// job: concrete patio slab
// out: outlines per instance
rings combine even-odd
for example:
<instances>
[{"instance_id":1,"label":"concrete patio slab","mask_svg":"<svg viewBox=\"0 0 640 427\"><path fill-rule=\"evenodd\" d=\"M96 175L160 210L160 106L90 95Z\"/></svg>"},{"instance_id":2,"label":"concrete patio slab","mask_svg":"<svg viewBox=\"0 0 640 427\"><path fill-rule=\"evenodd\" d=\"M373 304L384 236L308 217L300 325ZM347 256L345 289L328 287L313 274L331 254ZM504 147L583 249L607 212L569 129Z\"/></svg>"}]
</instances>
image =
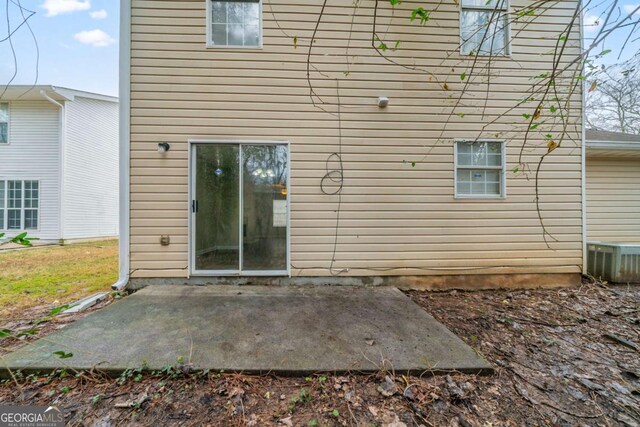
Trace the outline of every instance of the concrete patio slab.
<instances>
[{"instance_id":1,"label":"concrete patio slab","mask_svg":"<svg viewBox=\"0 0 640 427\"><path fill-rule=\"evenodd\" d=\"M87 369L96 368L116 374L128 368L148 367L155 370L177 363L179 358L196 368L255 373L304 374L318 372L377 371L383 367L400 372L421 373L427 371L438 373L454 370L475 373L490 373L492 367L472 349L396 288L223 286L157 286L148 287L4 357L2 363L6 375L7 369L45 372L61 368ZM59 351L73 353L72 357L62 359L52 353Z\"/></svg>"}]
</instances>

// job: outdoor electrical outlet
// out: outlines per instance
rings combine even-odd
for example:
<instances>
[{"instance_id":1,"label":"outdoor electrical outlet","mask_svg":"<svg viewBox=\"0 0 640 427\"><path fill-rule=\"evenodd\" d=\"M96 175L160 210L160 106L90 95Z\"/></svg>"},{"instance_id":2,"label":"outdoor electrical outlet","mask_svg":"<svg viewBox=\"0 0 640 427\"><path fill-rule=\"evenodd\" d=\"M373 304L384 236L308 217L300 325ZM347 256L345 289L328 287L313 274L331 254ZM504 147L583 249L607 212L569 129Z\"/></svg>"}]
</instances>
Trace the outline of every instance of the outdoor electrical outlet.
<instances>
[{"instance_id":1,"label":"outdoor electrical outlet","mask_svg":"<svg viewBox=\"0 0 640 427\"><path fill-rule=\"evenodd\" d=\"M160 239L160 242L162 246L168 246L170 243L170 236L168 235L162 235Z\"/></svg>"}]
</instances>

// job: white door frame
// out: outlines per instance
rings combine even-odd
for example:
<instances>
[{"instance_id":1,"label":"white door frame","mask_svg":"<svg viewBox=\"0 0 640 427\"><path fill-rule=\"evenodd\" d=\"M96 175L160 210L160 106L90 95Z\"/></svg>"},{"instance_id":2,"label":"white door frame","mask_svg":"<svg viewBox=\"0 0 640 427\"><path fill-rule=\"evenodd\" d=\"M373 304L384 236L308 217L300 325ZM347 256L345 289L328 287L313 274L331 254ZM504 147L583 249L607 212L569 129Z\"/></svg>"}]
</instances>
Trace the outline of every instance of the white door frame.
<instances>
[{"instance_id":1,"label":"white door frame","mask_svg":"<svg viewBox=\"0 0 640 427\"><path fill-rule=\"evenodd\" d=\"M190 276L286 276L291 277L291 253L290 249L291 235L290 218L291 182L291 160L290 145L289 141L259 140L200 139L188 139L188 201L187 206L189 218L188 225L188 259ZM243 173L240 169L239 198L240 207L239 236L239 265L237 270L196 270L195 265L195 216L191 206L195 194L196 176L196 168L194 152L196 145L213 144L238 145L240 152L240 159L242 159L242 145L281 145L286 147L287 151L287 218L286 241L286 270L242 270L243 244L243 220L242 216L243 208Z\"/></svg>"}]
</instances>

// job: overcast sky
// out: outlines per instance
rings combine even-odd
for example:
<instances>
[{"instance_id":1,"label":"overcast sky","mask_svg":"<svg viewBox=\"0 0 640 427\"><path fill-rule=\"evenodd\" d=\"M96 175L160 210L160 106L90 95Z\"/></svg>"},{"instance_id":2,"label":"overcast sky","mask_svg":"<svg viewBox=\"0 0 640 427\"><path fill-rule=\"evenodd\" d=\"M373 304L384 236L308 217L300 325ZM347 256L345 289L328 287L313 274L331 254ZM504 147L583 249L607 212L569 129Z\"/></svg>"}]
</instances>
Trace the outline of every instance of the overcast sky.
<instances>
[{"instance_id":1,"label":"overcast sky","mask_svg":"<svg viewBox=\"0 0 640 427\"><path fill-rule=\"evenodd\" d=\"M26 9L36 12L29 22L40 47L38 83L50 84L117 96L118 88L118 48L119 0L9 0L9 15L11 28L15 29L22 21L20 10L15 4L20 3ZM26 26L21 26L12 38L18 58L18 74L13 84L32 84L35 78L36 62L37 57L32 36ZM10 81L14 71L14 63L9 44L5 41L0 44L0 85ZM585 38L592 37L597 31L599 16L607 5L607 0L592 3L600 5L597 9L590 10L585 18ZM602 49L613 49L612 53L605 57L604 61L609 63L617 60L617 54L627 35L619 33L610 38ZM0 41L7 33L6 10L0 10ZM627 46L622 59L626 59L638 50L639 41ZM622 10L633 10L637 3L622 1Z\"/></svg>"}]
</instances>

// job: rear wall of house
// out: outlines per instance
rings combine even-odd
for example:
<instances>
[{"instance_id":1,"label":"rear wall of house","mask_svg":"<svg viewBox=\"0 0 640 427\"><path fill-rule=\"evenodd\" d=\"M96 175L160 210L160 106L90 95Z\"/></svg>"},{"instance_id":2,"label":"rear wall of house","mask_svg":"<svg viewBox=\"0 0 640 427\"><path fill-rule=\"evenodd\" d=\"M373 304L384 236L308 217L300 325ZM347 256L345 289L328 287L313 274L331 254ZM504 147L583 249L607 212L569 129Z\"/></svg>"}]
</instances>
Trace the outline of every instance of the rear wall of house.
<instances>
[{"instance_id":1,"label":"rear wall of house","mask_svg":"<svg viewBox=\"0 0 640 427\"><path fill-rule=\"evenodd\" d=\"M309 43L323 2L319 0L266 0L263 5L263 49L206 49L206 0L133 0L131 56L131 261L132 277L187 277L188 273L188 139L279 140L291 142L291 260L293 276L328 276L337 228L338 224L334 269L350 269L342 275L356 276L515 273L580 273L582 262L580 113L580 93L573 93L573 135L544 160L539 176L540 213L535 204L535 170L540 156L547 152L546 132L558 136L559 127L543 126L530 133L518 172L512 172L517 167L528 122L521 115L532 112L534 103L513 109L531 87L534 76L552 69L552 51L576 4L572 1L558 1L533 24L513 24L512 55L491 62L491 84L470 85L463 102L456 106L455 99L468 82L460 77L465 69L468 76L474 58L459 56L459 11L455 2L402 2L392 19L388 2L383 1L378 12L378 30L390 48L400 39L399 50L386 52L393 62L383 58L371 48L373 1L361 1L355 19L350 1L330 0L321 19L308 68ZM503 199L454 199L454 139L481 137L507 140L507 197ZM329 154L341 150L344 168L344 188L340 206L337 197L323 194L320 187ZM425 26L409 21L410 10L419 5L433 11ZM574 31L568 53L561 65L577 52L578 36ZM163 157L157 153L158 142L170 142L171 150ZM378 109L377 97L389 96L389 108ZM307 68L314 91L323 99L311 102ZM161 234L171 235L170 246L160 246ZM513 0L512 10L530 4L524 0ZM337 116L337 103L341 103L341 132ZM548 233L546 244L539 213ZM487 60L479 59L486 73Z\"/></svg>"},{"instance_id":2,"label":"rear wall of house","mask_svg":"<svg viewBox=\"0 0 640 427\"><path fill-rule=\"evenodd\" d=\"M587 157L587 237L589 241L621 242L626 243L640 243L640 157Z\"/></svg>"}]
</instances>

